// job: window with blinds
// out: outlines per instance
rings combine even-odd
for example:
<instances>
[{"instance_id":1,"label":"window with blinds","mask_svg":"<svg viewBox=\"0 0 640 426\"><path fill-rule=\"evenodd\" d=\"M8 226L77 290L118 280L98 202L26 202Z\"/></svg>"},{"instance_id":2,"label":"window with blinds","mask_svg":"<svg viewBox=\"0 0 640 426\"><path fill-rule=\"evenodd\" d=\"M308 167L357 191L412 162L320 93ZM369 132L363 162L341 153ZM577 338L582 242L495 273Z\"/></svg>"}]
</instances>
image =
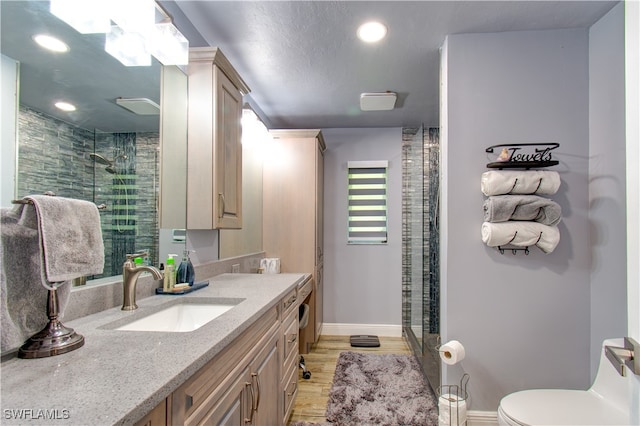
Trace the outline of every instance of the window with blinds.
<instances>
[{"instance_id":1,"label":"window with blinds","mask_svg":"<svg viewBox=\"0 0 640 426\"><path fill-rule=\"evenodd\" d=\"M387 175L388 161L348 161L348 244L379 244L387 242Z\"/></svg>"}]
</instances>

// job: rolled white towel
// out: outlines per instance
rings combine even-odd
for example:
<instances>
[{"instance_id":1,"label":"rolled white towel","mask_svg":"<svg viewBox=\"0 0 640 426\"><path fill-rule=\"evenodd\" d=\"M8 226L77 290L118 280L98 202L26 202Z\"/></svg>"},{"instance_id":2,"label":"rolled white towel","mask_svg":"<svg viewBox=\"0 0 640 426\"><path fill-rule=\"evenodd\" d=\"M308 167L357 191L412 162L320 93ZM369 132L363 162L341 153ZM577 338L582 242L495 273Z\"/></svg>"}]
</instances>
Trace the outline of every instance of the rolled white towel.
<instances>
[{"instance_id":1,"label":"rolled white towel","mask_svg":"<svg viewBox=\"0 0 640 426\"><path fill-rule=\"evenodd\" d=\"M498 196L491 196L486 199L483 206L484 212L484 221L494 223L510 221L534 221L546 225L557 225L561 220L561 209L560 205L549 199L534 195L502 195Z\"/></svg>"},{"instance_id":2,"label":"rolled white towel","mask_svg":"<svg viewBox=\"0 0 640 426\"><path fill-rule=\"evenodd\" d=\"M518 247L526 247L536 245L545 253L550 253L555 249L559 242L560 236L559 229L555 226L548 226L536 222L520 221L511 221L507 222L497 223L484 222L482 225L482 241L490 247L495 247L505 245L510 245Z\"/></svg>"},{"instance_id":3,"label":"rolled white towel","mask_svg":"<svg viewBox=\"0 0 640 426\"><path fill-rule=\"evenodd\" d=\"M555 194L559 188L561 183L560 178L558 173L554 171L533 170L517 171L506 171L498 170L483 172L481 180L481 189L484 195L488 196L510 194L529 194L548 195Z\"/></svg>"}]
</instances>

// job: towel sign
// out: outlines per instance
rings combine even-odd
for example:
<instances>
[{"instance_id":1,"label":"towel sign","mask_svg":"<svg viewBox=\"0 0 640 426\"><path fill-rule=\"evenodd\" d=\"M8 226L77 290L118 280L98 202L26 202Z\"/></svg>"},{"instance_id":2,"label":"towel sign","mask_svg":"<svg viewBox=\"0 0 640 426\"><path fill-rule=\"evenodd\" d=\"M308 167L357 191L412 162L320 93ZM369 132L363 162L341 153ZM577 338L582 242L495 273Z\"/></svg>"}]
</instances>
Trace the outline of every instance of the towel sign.
<instances>
[{"instance_id":1,"label":"towel sign","mask_svg":"<svg viewBox=\"0 0 640 426\"><path fill-rule=\"evenodd\" d=\"M489 156L493 158L487 165L487 168L501 169L508 168L522 168L524 169L550 167L560 163L552 158L552 151L559 147L559 143L523 143L521 144L504 144L491 146L486 148L485 152L491 154L497 154L497 156Z\"/></svg>"}]
</instances>

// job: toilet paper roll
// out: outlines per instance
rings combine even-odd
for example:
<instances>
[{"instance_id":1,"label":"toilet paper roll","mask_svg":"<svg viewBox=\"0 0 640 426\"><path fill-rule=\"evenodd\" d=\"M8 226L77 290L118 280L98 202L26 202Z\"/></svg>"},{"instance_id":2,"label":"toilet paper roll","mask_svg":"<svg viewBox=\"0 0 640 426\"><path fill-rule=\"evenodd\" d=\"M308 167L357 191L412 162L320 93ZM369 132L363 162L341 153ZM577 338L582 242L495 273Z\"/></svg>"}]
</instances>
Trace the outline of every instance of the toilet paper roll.
<instances>
[{"instance_id":1,"label":"toilet paper roll","mask_svg":"<svg viewBox=\"0 0 640 426\"><path fill-rule=\"evenodd\" d=\"M438 398L439 417L438 415L439 426L462 425L467 421L467 412L466 401L461 397L454 394L443 394Z\"/></svg>"},{"instance_id":2,"label":"toilet paper roll","mask_svg":"<svg viewBox=\"0 0 640 426\"><path fill-rule=\"evenodd\" d=\"M464 347L458 340L453 340L447 343L446 343L440 347L439 351L440 357L444 363L448 365L452 365L456 364L464 359L465 355L465 351Z\"/></svg>"}]
</instances>

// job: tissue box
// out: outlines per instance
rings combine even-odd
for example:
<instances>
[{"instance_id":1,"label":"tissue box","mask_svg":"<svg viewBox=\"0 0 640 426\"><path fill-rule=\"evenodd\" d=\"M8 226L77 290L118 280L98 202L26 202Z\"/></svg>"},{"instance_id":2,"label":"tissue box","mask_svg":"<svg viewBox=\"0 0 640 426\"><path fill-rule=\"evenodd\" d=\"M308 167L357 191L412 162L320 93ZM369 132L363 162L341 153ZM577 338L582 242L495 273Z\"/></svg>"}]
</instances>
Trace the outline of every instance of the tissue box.
<instances>
[{"instance_id":1,"label":"tissue box","mask_svg":"<svg viewBox=\"0 0 640 426\"><path fill-rule=\"evenodd\" d=\"M260 260L260 267L263 273L268 274L275 274L280 273L280 258L264 258Z\"/></svg>"}]
</instances>

